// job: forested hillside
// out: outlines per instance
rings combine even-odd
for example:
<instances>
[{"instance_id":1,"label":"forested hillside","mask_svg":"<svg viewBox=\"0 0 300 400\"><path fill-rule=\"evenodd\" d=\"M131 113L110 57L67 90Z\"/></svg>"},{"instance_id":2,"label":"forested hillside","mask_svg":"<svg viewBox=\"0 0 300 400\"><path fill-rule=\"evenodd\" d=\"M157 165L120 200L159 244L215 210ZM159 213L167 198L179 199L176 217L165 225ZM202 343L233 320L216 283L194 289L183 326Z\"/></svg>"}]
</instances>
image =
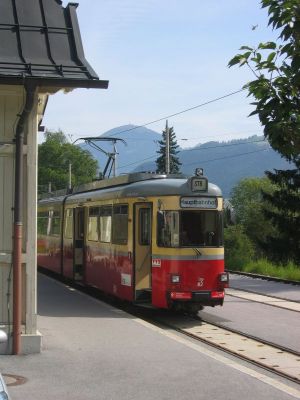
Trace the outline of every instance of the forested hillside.
<instances>
[{"instance_id":1,"label":"forested hillside","mask_svg":"<svg viewBox=\"0 0 300 400\"><path fill-rule=\"evenodd\" d=\"M188 149L181 149L179 156L182 166L181 171L186 174L193 174L196 167L203 167L206 175L210 180L220 186L223 192L225 197L228 197L233 186L241 179L245 177L262 177L265 170L280 169L284 169L288 168L288 163L277 154L262 137L254 136L245 139L240 139L227 142L207 142ZM158 147L157 141L161 139L161 134L145 127L134 129L134 125L128 125L115 128L103 134L103 136L112 136L121 138L126 141L127 145L120 143L118 145L118 174L126 173L134 171L155 171L156 167L155 163ZM80 145L90 150L99 163L100 170L103 170L105 163L105 156L99 152L84 145ZM111 151L112 147L109 143L98 143L107 151ZM199 143L201 139L199 134Z\"/></svg>"}]
</instances>

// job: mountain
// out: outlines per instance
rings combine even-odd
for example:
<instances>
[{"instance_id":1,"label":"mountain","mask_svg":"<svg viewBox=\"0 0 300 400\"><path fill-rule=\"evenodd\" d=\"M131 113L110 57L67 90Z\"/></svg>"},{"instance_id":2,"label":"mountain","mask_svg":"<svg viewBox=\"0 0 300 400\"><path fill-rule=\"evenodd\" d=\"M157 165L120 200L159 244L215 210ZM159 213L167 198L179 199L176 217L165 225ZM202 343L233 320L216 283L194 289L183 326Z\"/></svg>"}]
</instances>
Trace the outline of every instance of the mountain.
<instances>
[{"instance_id":1,"label":"mountain","mask_svg":"<svg viewBox=\"0 0 300 400\"><path fill-rule=\"evenodd\" d=\"M211 141L188 149L180 149L179 157L182 164L181 171L188 175L194 174L195 168L200 167L204 168L204 173L210 181L216 184L222 189L224 197L229 197L231 189L238 183L240 179L247 177L263 177L265 170L282 169L287 169L291 166L280 155L273 150L263 137L253 136L246 139L241 139L224 142ZM125 140L127 144L126 147L122 142L117 143L118 157L118 174L142 171L156 171L155 161L158 156L157 151L159 149L158 140L161 140L161 134L141 126L137 128L133 125L126 125L108 131L103 134L104 137L111 136ZM90 149L91 152L98 161L102 171L107 159L98 151ZM105 142L97 142L100 146L108 151L112 151L112 145Z\"/></svg>"}]
</instances>

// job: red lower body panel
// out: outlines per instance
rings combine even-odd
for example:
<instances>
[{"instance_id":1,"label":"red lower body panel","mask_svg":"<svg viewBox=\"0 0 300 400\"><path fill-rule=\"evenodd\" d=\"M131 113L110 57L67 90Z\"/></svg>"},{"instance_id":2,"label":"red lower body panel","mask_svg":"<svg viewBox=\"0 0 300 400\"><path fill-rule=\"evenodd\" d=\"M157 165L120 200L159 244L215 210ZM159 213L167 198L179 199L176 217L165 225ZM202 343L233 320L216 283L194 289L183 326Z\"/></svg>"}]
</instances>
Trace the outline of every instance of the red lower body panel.
<instances>
[{"instance_id":1,"label":"red lower body panel","mask_svg":"<svg viewBox=\"0 0 300 400\"><path fill-rule=\"evenodd\" d=\"M52 271L59 274L61 273L61 259L60 242L59 238L54 237L50 239L39 239L37 245L37 249L38 253L37 258L37 265L43 267Z\"/></svg>"},{"instance_id":2,"label":"red lower body panel","mask_svg":"<svg viewBox=\"0 0 300 400\"><path fill-rule=\"evenodd\" d=\"M97 246L93 247L88 247L86 252L85 275L85 282L87 285L94 286L105 292L113 295L124 300L133 301L134 297L133 284L133 269L132 262L126 253L121 254L114 251L108 246L104 253Z\"/></svg>"},{"instance_id":3,"label":"red lower body panel","mask_svg":"<svg viewBox=\"0 0 300 400\"><path fill-rule=\"evenodd\" d=\"M224 270L224 260L167 260L163 259L159 264L156 258L156 266L152 265L152 304L157 307L166 308L170 307L170 301L188 301L188 300L201 302L201 297L206 303L208 296L211 296L211 292L223 292L224 287L219 280L219 276ZM179 275L179 283L172 283L172 275ZM212 299L212 304L216 302Z\"/></svg>"}]
</instances>

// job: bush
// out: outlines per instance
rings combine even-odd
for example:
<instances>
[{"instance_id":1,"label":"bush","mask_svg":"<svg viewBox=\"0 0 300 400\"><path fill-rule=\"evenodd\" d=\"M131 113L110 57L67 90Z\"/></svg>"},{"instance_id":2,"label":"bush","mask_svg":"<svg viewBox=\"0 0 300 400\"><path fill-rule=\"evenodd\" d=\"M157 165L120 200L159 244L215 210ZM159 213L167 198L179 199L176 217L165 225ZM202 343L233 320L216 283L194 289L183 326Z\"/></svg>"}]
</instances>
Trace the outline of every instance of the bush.
<instances>
[{"instance_id":1,"label":"bush","mask_svg":"<svg viewBox=\"0 0 300 400\"><path fill-rule=\"evenodd\" d=\"M241 271L245 265L251 261L254 256L254 247L248 236L244 233L243 228L239 225L236 225L225 228L224 232L225 252L225 265L227 269L236 270Z\"/></svg>"},{"instance_id":2,"label":"bush","mask_svg":"<svg viewBox=\"0 0 300 400\"><path fill-rule=\"evenodd\" d=\"M258 259L260 260L250 262L242 269L246 272L254 273L269 276L276 277L289 280L300 281L300 270L299 265L289 262L285 265L276 265L269 261L265 259Z\"/></svg>"}]
</instances>

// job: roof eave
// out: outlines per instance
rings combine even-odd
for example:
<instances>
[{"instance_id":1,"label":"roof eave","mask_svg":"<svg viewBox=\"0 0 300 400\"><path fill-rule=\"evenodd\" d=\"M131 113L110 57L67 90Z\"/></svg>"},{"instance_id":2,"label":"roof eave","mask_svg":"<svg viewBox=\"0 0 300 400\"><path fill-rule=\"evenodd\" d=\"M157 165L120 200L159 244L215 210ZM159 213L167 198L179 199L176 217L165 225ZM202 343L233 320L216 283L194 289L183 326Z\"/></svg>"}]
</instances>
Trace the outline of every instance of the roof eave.
<instances>
[{"instance_id":1,"label":"roof eave","mask_svg":"<svg viewBox=\"0 0 300 400\"><path fill-rule=\"evenodd\" d=\"M0 76L0 84L11 85L31 85L37 87L41 89L57 89L72 88L103 89L107 89L108 87L109 81L105 80L92 79L86 80L88 79L53 78L35 77L27 77L5 76Z\"/></svg>"}]
</instances>

